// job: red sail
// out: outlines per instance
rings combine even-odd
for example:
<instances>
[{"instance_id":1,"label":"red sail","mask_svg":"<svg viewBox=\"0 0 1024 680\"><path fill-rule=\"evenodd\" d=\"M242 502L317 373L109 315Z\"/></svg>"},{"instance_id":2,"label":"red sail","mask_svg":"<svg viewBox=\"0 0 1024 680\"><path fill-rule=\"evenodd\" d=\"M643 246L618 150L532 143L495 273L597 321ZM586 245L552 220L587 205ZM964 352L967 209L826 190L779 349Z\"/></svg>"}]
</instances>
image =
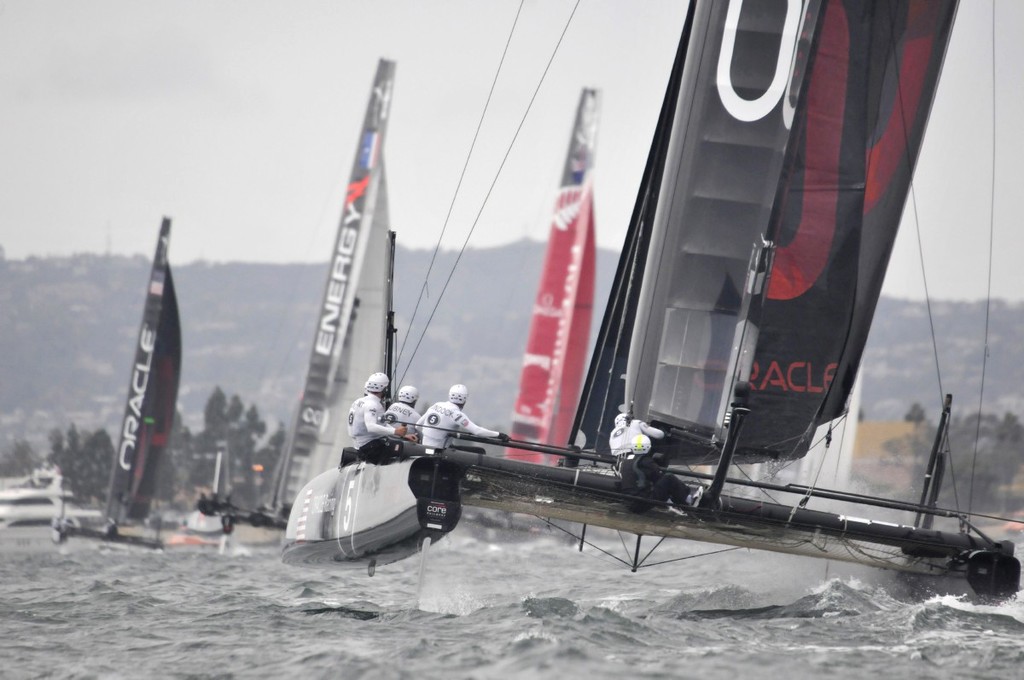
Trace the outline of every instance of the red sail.
<instances>
[{"instance_id":1,"label":"red sail","mask_svg":"<svg viewBox=\"0 0 1024 680\"><path fill-rule=\"evenodd\" d=\"M571 429L581 385L588 346L593 304L595 247L591 172L596 134L598 96L595 90L584 90L581 97L560 191L555 205L544 266L535 305L521 374L519 394L514 409L511 433L514 438L549 444L566 444ZM508 457L541 462L546 456L509 450Z\"/></svg>"}]
</instances>

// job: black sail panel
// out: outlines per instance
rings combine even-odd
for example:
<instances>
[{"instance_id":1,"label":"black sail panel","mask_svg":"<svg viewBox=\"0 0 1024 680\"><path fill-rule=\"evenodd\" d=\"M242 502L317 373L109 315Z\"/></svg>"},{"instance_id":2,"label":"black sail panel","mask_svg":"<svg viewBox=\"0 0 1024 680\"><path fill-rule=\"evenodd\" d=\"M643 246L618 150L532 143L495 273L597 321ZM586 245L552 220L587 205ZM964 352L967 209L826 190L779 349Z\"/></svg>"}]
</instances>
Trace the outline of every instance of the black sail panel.
<instances>
[{"instance_id":1,"label":"black sail panel","mask_svg":"<svg viewBox=\"0 0 1024 680\"><path fill-rule=\"evenodd\" d=\"M679 86L693 19L693 8L691 4L685 23L640 186L639 191L618 263L611 294L606 306L571 431L570 441L582 447L607 453L609 436L615 415L630 407L626 402L625 375L640 289L648 254L651 224L659 193L668 150L669 134L679 95Z\"/></svg>"},{"instance_id":2,"label":"black sail panel","mask_svg":"<svg viewBox=\"0 0 1024 680\"><path fill-rule=\"evenodd\" d=\"M745 424L738 459L795 458L805 454L815 428L841 415L852 387L883 280L939 75L956 8L956 1L864 2L849 0L827 3L804 99L795 116L794 137L769 234L776 248L769 284L756 323L760 333L750 377L752 411Z\"/></svg>"},{"instance_id":3,"label":"black sail panel","mask_svg":"<svg viewBox=\"0 0 1024 680\"><path fill-rule=\"evenodd\" d=\"M148 415L143 419L144 438L148 443L145 454L145 465L136 466L132 489L132 503L127 512L128 519L143 519L148 517L152 500L156 491L159 470L172 431L181 366L181 335L176 295L171 272L169 266L166 273L164 299L154 353L150 389L147 400L151 400L151 408L146 409Z\"/></svg>"},{"instance_id":4,"label":"black sail panel","mask_svg":"<svg viewBox=\"0 0 1024 680\"><path fill-rule=\"evenodd\" d=\"M156 483L156 473L173 425L181 365L181 335L177 301L170 269L167 259L171 221L164 217L161 227L148 285L145 305L130 376L127 401L108 490L107 517L111 522L120 523L126 519L142 519L148 516Z\"/></svg>"},{"instance_id":5,"label":"black sail panel","mask_svg":"<svg viewBox=\"0 0 1024 680\"><path fill-rule=\"evenodd\" d=\"M818 5L771 0L754 3L700 0L694 3L693 37L688 41L658 200L654 213L650 252L631 343L626 392L635 415L691 435L674 441L674 453L681 456L708 454L711 441L720 431L731 388L731 356L743 306L745 277L753 246L761 241L769 222L790 134L792 107L802 83L801 61L792 59L802 38L813 34Z\"/></svg>"}]
</instances>

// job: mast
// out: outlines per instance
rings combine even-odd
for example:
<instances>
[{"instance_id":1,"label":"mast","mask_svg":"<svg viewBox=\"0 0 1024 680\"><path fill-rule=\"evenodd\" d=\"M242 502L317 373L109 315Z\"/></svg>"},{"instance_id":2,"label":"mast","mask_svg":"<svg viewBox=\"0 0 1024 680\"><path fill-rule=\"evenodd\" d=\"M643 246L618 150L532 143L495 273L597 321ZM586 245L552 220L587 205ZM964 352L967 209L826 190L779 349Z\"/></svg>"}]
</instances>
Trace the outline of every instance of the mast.
<instances>
[{"instance_id":1,"label":"mast","mask_svg":"<svg viewBox=\"0 0 1024 680\"><path fill-rule=\"evenodd\" d=\"M363 373L376 371L383 366L383 340L380 329L384 329L387 306L385 298L386 236L388 229L387 197L383 151L395 72L395 63L381 59L371 90L357 153L348 185L317 319L305 384L286 451L276 470L272 508L287 507L303 484L337 463L346 438L344 422L351 402L362 395ZM349 372L354 369L359 373L350 380Z\"/></svg>"},{"instance_id":2,"label":"mast","mask_svg":"<svg viewBox=\"0 0 1024 680\"><path fill-rule=\"evenodd\" d=\"M592 89L584 89L581 94L548 239L548 246L537 295L520 378L520 388L513 412L511 433L514 438L541 443L563 444L568 441L583 374L584 359L588 344L593 305L595 249L592 172L599 113L599 93ZM544 455L509 450L508 457L540 462Z\"/></svg>"},{"instance_id":3,"label":"mast","mask_svg":"<svg viewBox=\"0 0 1024 680\"><path fill-rule=\"evenodd\" d=\"M179 315L172 275L167 258L171 220L165 216L162 221L150 275L134 360L130 373L127 398L118 447L115 452L108 491L106 516L109 524L116 526L129 519L138 520L148 516L157 481L157 468L168 444L174 418L181 364L181 339Z\"/></svg>"},{"instance_id":4,"label":"mast","mask_svg":"<svg viewBox=\"0 0 1024 680\"><path fill-rule=\"evenodd\" d=\"M384 344L384 372L390 377L394 375L395 352L395 338L397 334L397 329L395 325L394 300L394 267L396 244L396 235L394 231L389 231L387 235L387 268L385 297L386 303L386 322ZM386 392L386 397L390 397L391 393L390 383Z\"/></svg>"}]
</instances>

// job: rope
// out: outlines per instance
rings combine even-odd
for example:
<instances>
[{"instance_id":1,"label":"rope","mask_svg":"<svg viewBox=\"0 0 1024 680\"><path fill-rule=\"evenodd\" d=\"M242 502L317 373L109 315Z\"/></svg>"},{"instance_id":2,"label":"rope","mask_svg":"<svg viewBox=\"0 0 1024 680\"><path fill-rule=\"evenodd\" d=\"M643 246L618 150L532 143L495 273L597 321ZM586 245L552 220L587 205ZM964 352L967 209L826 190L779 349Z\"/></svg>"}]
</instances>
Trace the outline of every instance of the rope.
<instances>
[{"instance_id":1,"label":"rope","mask_svg":"<svg viewBox=\"0 0 1024 680\"><path fill-rule=\"evenodd\" d=\"M401 361L407 339L411 329L428 284L430 275L435 262L457 198L460 190L481 129L499 77L516 27L525 1L521 0L496 71L482 111L468 152L439 235L438 240L432 255L411 317L395 363L396 370ZM404 372L402 378L399 383L404 381Z\"/></svg>"},{"instance_id":2,"label":"rope","mask_svg":"<svg viewBox=\"0 0 1024 680\"><path fill-rule=\"evenodd\" d=\"M995 43L995 4L993 1L992 14L992 37L990 41L992 62L992 157L990 191L990 212L988 266L983 352L979 394L979 402L973 450L967 512L971 512L973 505L973 492L979 444L980 438L986 374L989 351L990 315L992 299L992 281L993 259L996 161L997 150L996 139L996 92Z\"/></svg>"},{"instance_id":3,"label":"rope","mask_svg":"<svg viewBox=\"0 0 1024 680\"><path fill-rule=\"evenodd\" d=\"M490 196L494 188L536 98L574 16L579 4L577 0L551 54L539 81L509 145L505 153L471 226L435 304L420 334L416 344L409 359L410 366L451 281Z\"/></svg>"}]
</instances>

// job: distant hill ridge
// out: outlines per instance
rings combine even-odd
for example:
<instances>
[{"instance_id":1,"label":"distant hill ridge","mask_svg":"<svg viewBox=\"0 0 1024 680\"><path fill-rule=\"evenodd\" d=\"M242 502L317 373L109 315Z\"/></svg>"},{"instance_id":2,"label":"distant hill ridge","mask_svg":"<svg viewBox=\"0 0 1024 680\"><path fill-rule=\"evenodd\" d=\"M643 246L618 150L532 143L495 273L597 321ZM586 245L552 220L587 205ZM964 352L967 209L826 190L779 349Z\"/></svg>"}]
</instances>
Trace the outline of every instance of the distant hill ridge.
<instances>
[{"instance_id":1,"label":"distant hill ridge","mask_svg":"<svg viewBox=\"0 0 1024 680\"><path fill-rule=\"evenodd\" d=\"M27 438L43 450L47 431L74 422L85 429L103 426L115 432L121 415L149 265L145 257L81 255L0 261L0 451L15 438ZM179 404L191 426L199 425L206 398L216 385L256 406L270 423L280 420L290 425L291 410L301 390L327 264L195 263L176 267L172 264L182 317L183 367ZM519 369L546 244L525 240L503 247L465 251L439 306L433 311L457 254L439 251L402 355L401 367L413 360L404 380L420 387L424 405L443 398L450 383L465 382L471 391L467 412L479 423L506 429L518 385ZM915 401L937 415L940 395L924 303L882 299L865 356L863 413L871 419L899 419ZM978 409L985 303L933 302L944 392L954 392L954 405L962 413ZM1024 368L1017 359L1024 330L1024 305L994 302L990 322L990 353L985 384L985 410L1024 413ZM397 248L396 305L400 340L405 338L432 252ZM595 333L618 254L604 249L598 253ZM424 323L433 314L429 329L412 355Z\"/></svg>"}]
</instances>

